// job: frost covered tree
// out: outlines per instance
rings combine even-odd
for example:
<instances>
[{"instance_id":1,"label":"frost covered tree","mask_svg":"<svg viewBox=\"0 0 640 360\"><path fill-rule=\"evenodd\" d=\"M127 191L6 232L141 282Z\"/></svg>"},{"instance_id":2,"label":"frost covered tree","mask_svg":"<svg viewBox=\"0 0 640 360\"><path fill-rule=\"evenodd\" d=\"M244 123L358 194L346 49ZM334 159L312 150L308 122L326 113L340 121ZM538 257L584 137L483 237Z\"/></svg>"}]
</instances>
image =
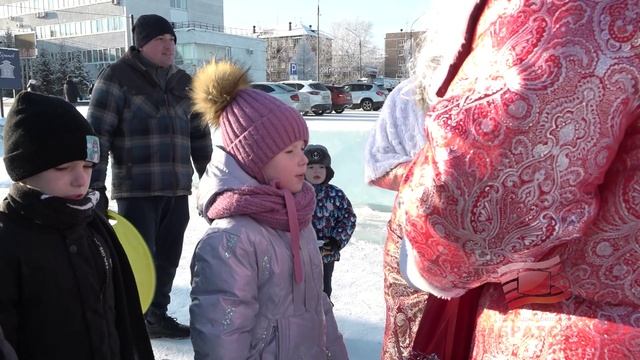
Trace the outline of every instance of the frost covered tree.
<instances>
[{"instance_id":1,"label":"frost covered tree","mask_svg":"<svg viewBox=\"0 0 640 360\"><path fill-rule=\"evenodd\" d=\"M31 79L37 80L39 84L38 88L43 94L54 95L56 84L54 83L55 73L55 61L51 53L46 50L41 50L36 58L32 61L32 74Z\"/></svg>"},{"instance_id":2,"label":"frost covered tree","mask_svg":"<svg viewBox=\"0 0 640 360\"><path fill-rule=\"evenodd\" d=\"M294 61L297 65L298 77L299 80L312 80L316 79L317 71L317 54L313 50L310 44L305 39L301 39L297 45L295 54Z\"/></svg>"},{"instance_id":3,"label":"frost covered tree","mask_svg":"<svg viewBox=\"0 0 640 360\"><path fill-rule=\"evenodd\" d=\"M366 75L366 69L371 68L379 69L380 65L379 49L372 42L372 23L367 21L351 20L346 20L332 23L332 35L334 36L332 47L332 69L328 82L336 84L341 84L354 81L361 77Z\"/></svg>"},{"instance_id":4,"label":"frost covered tree","mask_svg":"<svg viewBox=\"0 0 640 360\"><path fill-rule=\"evenodd\" d=\"M81 56L79 52L74 52L68 64L67 71L67 75L71 75L76 83L80 92L81 96L85 96L88 94L88 90L90 86L90 78L83 61Z\"/></svg>"}]
</instances>

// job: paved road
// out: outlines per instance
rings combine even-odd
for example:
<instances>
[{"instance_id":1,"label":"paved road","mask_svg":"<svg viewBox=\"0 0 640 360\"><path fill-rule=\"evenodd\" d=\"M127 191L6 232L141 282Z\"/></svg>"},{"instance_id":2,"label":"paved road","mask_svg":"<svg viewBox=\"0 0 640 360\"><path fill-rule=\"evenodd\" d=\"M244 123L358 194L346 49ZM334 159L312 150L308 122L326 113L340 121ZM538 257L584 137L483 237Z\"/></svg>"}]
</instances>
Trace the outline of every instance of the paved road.
<instances>
[{"instance_id":1,"label":"paved road","mask_svg":"<svg viewBox=\"0 0 640 360\"><path fill-rule=\"evenodd\" d=\"M313 114L305 116L304 117L306 121L322 120L323 121L368 121L375 122L379 115L379 111L348 110L347 110L341 114L332 113L319 116Z\"/></svg>"}]
</instances>

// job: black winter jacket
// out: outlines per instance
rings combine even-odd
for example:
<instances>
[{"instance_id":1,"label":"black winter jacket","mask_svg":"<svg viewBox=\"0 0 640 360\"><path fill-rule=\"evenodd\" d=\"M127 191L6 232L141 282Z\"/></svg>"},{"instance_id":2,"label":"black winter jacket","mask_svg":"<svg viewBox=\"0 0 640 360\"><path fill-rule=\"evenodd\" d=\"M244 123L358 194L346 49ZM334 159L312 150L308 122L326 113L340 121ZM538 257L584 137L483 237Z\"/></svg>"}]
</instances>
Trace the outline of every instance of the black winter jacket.
<instances>
[{"instance_id":1,"label":"black winter jacket","mask_svg":"<svg viewBox=\"0 0 640 360\"><path fill-rule=\"evenodd\" d=\"M70 102L73 103L77 102L80 96L79 90L77 85L76 85L74 81L69 79L70 80L66 80L63 87L63 91L65 99Z\"/></svg>"},{"instance_id":2,"label":"black winter jacket","mask_svg":"<svg viewBox=\"0 0 640 360\"><path fill-rule=\"evenodd\" d=\"M17 360L17 356L15 352L11 346L6 340L4 337L1 327L0 328L0 360Z\"/></svg>"},{"instance_id":3,"label":"black winter jacket","mask_svg":"<svg viewBox=\"0 0 640 360\"><path fill-rule=\"evenodd\" d=\"M8 341L14 348L20 360L62 359L69 360L153 360L153 354L144 323L134 278L125 254L107 220L91 207L79 221L71 220L65 214L45 208L42 201L33 201L33 196L22 197L15 189L19 185L14 184L0 208L0 324Z\"/></svg>"}]
</instances>

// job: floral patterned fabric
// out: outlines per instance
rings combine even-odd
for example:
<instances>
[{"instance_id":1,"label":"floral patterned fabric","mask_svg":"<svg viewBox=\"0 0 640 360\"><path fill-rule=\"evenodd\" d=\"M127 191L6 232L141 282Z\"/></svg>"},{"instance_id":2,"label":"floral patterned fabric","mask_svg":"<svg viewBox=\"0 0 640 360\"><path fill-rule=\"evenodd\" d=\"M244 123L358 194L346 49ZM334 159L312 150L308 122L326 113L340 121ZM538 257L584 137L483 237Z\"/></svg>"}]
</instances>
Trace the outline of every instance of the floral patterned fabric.
<instances>
[{"instance_id":1,"label":"floral patterned fabric","mask_svg":"<svg viewBox=\"0 0 640 360\"><path fill-rule=\"evenodd\" d=\"M402 230L395 216L399 211L397 202L388 225L387 239L385 244L383 264L384 272L384 293L386 308L385 328L382 347L382 360L389 360L422 359L416 354L412 354L413 341L421 319L428 294L417 289L410 287L402 277L399 268L399 248L402 237Z\"/></svg>"},{"instance_id":2,"label":"floral patterned fabric","mask_svg":"<svg viewBox=\"0 0 640 360\"><path fill-rule=\"evenodd\" d=\"M365 182L390 190L397 191L400 180L404 175L406 167L414 156L424 145L425 137L423 133L424 125L424 115L416 100L415 93L415 82L411 79L402 82L390 93L370 134L364 151L365 165ZM386 316L381 360L399 360L414 359L411 354L413 341L420 322L428 295L409 286L400 273L399 266L399 248L403 233L396 215L402 213L397 202L395 202L388 228L384 251L383 265L384 269L384 293L386 308ZM426 359L415 354L415 360Z\"/></svg>"},{"instance_id":3,"label":"floral patterned fabric","mask_svg":"<svg viewBox=\"0 0 640 360\"><path fill-rule=\"evenodd\" d=\"M640 6L635 0L577 1L566 0L526 1L490 0L478 23L472 51L462 65L444 97L431 108L426 123L427 143L410 167L398 194L403 210L400 220L416 258L415 264L429 292L454 298L479 285L488 284L483 292L473 346L473 359L640 359L640 74ZM518 286L517 292L537 299L515 309L507 305L502 284L504 272L556 258L560 260L559 274L544 281L568 295L566 300L545 305L545 293L528 293Z\"/></svg>"}]
</instances>

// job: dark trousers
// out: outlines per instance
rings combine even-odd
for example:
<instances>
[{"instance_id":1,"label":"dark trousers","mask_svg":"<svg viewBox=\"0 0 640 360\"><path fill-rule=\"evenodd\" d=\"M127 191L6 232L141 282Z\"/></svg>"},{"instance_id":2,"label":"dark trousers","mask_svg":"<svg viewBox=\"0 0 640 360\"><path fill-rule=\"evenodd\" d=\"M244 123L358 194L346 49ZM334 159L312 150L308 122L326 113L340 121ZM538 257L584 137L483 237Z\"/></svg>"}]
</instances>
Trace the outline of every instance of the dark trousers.
<instances>
[{"instance_id":1,"label":"dark trousers","mask_svg":"<svg viewBox=\"0 0 640 360\"><path fill-rule=\"evenodd\" d=\"M331 296L332 290L332 284L331 286L333 270L334 270L335 261L331 261L327 263L323 263L323 275L324 291L330 299Z\"/></svg>"},{"instance_id":2,"label":"dark trousers","mask_svg":"<svg viewBox=\"0 0 640 360\"><path fill-rule=\"evenodd\" d=\"M170 302L170 294L173 282L182 252L184 233L189 221L188 196L160 196L117 199L118 212L132 223L144 238L154 258L157 279L155 295L150 307L158 312L165 313Z\"/></svg>"}]
</instances>

